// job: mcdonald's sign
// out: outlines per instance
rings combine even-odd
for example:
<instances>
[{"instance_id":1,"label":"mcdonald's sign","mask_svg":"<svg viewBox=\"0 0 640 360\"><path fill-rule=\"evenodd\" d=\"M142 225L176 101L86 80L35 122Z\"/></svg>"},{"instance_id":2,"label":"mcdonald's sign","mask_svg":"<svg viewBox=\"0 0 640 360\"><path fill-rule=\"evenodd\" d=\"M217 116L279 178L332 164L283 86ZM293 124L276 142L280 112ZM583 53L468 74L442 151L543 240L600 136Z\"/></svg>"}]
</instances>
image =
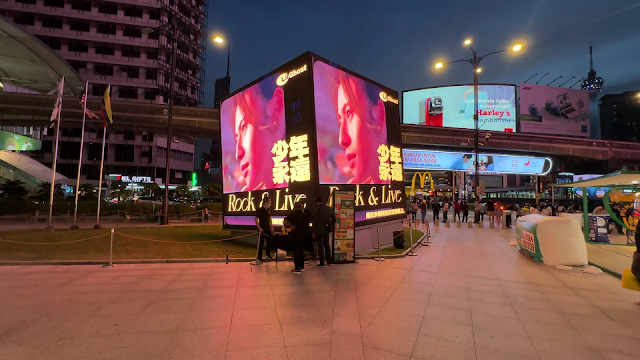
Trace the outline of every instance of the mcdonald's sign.
<instances>
[{"instance_id":1,"label":"mcdonald's sign","mask_svg":"<svg viewBox=\"0 0 640 360\"><path fill-rule=\"evenodd\" d=\"M430 172L423 172L425 173L416 172L413 176L412 180L411 191L413 194L413 190L417 189L416 188L416 177L418 177L420 181L420 185L419 189L424 189L425 187L425 180L429 180L430 189L433 193L434 189L433 179Z\"/></svg>"}]
</instances>

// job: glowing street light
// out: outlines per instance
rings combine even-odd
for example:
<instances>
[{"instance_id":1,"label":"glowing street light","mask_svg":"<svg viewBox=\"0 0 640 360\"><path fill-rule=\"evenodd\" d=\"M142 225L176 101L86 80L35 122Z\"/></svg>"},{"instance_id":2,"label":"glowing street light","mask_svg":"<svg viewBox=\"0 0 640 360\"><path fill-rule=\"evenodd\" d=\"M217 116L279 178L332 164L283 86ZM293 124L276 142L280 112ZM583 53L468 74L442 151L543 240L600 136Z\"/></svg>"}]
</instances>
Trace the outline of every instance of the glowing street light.
<instances>
[{"instance_id":1,"label":"glowing street light","mask_svg":"<svg viewBox=\"0 0 640 360\"><path fill-rule=\"evenodd\" d=\"M219 36L214 36L213 38L212 36L212 41L216 43L220 44L224 43L225 39Z\"/></svg>"},{"instance_id":2,"label":"glowing street light","mask_svg":"<svg viewBox=\"0 0 640 360\"><path fill-rule=\"evenodd\" d=\"M439 68L438 69L443 67L443 63L441 62L439 62L435 64L435 68Z\"/></svg>"},{"instance_id":3,"label":"glowing street light","mask_svg":"<svg viewBox=\"0 0 640 360\"><path fill-rule=\"evenodd\" d=\"M472 41L471 39L467 39L464 41L464 45L471 45Z\"/></svg>"},{"instance_id":4,"label":"glowing street light","mask_svg":"<svg viewBox=\"0 0 640 360\"><path fill-rule=\"evenodd\" d=\"M482 68L477 68L476 71L477 73L481 73L482 72Z\"/></svg>"},{"instance_id":5,"label":"glowing street light","mask_svg":"<svg viewBox=\"0 0 640 360\"><path fill-rule=\"evenodd\" d=\"M517 44L513 46L512 49L515 52L522 50L522 46L521 44Z\"/></svg>"}]
</instances>

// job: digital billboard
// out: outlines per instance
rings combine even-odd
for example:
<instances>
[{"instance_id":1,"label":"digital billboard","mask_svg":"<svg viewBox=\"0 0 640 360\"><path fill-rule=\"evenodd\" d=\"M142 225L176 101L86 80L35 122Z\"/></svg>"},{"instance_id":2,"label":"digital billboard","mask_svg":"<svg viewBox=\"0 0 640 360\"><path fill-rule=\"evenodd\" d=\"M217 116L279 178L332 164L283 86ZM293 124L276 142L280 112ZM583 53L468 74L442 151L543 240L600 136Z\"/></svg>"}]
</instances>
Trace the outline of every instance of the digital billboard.
<instances>
[{"instance_id":1,"label":"digital billboard","mask_svg":"<svg viewBox=\"0 0 640 360\"><path fill-rule=\"evenodd\" d=\"M277 157L273 156L272 152L281 142L286 140L286 134L284 108L284 89L276 84L278 74L274 74L233 96L223 102L220 109L220 120L222 147L222 174L224 178L223 193L231 193L243 191L270 189L287 187L287 181L281 176L277 176L277 169L282 169L282 165L286 164L288 160L287 154L283 152Z\"/></svg>"},{"instance_id":2,"label":"digital billboard","mask_svg":"<svg viewBox=\"0 0 640 360\"><path fill-rule=\"evenodd\" d=\"M524 132L586 137L590 136L589 94L583 90L522 83L520 87L520 114L519 131Z\"/></svg>"},{"instance_id":3,"label":"digital billboard","mask_svg":"<svg viewBox=\"0 0 640 360\"><path fill-rule=\"evenodd\" d=\"M402 92L402 102L403 124L410 124L441 127L475 129L474 112L474 90L473 85L458 85L406 91ZM478 117L480 130L511 132L516 132L516 104L515 87L511 85L502 85L480 84L478 94Z\"/></svg>"},{"instance_id":4,"label":"digital billboard","mask_svg":"<svg viewBox=\"0 0 640 360\"><path fill-rule=\"evenodd\" d=\"M471 153L457 152L446 152L417 149L403 149L403 161L405 169L412 170L453 170L467 172L475 172L475 154ZM479 173L519 174L546 175L551 169L552 163L551 159L542 157L519 156L496 154L479 154Z\"/></svg>"},{"instance_id":5,"label":"digital billboard","mask_svg":"<svg viewBox=\"0 0 640 360\"><path fill-rule=\"evenodd\" d=\"M400 147L395 146L390 150L387 135L387 115L386 104L390 98L397 99L396 93L389 94L380 87L322 62L314 62L314 93L318 158L319 184L389 184L394 176L402 182L402 171ZM398 113L398 105L391 103L391 111Z\"/></svg>"},{"instance_id":6,"label":"digital billboard","mask_svg":"<svg viewBox=\"0 0 640 360\"><path fill-rule=\"evenodd\" d=\"M353 191L355 195L355 218L357 226L404 218L404 190L398 93L392 90L347 70L312 53L306 53L231 94L221 105L221 155L223 182L223 224L225 228L255 227L255 213L267 196L272 199L271 213L274 224L281 225L283 218L291 212L298 201L306 202L308 208L313 209L315 196L320 196L328 202L334 190Z\"/></svg>"},{"instance_id":7,"label":"digital billboard","mask_svg":"<svg viewBox=\"0 0 640 360\"><path fill-rule=\"evenodd\" d=\"M24 136L9 132L0 130L0 150L28 151L33 150L40 150L42 146L42 142L38 140Z\"/></svg>"}]
</instances>

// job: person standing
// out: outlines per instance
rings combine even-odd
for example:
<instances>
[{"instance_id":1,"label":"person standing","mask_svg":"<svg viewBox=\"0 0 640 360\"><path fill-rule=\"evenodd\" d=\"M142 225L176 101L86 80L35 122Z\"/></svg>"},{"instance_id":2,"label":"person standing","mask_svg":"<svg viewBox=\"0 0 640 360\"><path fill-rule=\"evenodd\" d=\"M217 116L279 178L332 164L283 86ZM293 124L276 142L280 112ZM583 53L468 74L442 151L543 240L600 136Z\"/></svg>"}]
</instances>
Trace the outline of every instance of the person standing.
<instances>
[{"instance_id":1,"label":"person standing","mask_svg":"<svg viewBox=\"0 0 640 360\"><path fill-rule=\"evenodd\" d=\"M304 244L305 236L308 232L309 228L309 220L304 211L304 206L300 203L296 203L294 211L284 219L284 225L292 229L289 235L294 251L294 268L291 273L298 274L304 270Z\"/></svg>"},{"instance_id":2,"label":"person standing","mask_svg":"<svg viewBox=\"0 0 640 360\"><path fill-rule=\"evenodd\" d=\"M477 207L479 214L479 221L483 222L484 220L484 216L486 209L486 207L484 203L477 201Z\"/></svg>"},{"instance_id":3,"label":"person standing","mask_svg":"<svg viewBox=\"0 0 640 360\"><path fill-rule=\"evenodd\" d=\"M209 209L205 207L203 214L204 216L204 220L207 224L209 221Z\"/></svg>"},{"instance_id":4,"label":"person standing","mask_svg":"<svg viewBox=\"0 0 640 360\"><path fill-rule=\"evenodd\" d=\"M435 200L432 204L433 220L435 224L436 220L439 220L440 204L436 201Z\"/></svg>"},{"instance_id":5,"label":"person standing","mask_svg":"<svg viewBox=\"0 0 640 360\"><path fill-rule=\"evenodd\" d=\"M501 205L502 204L498 201L497 201L494 206L494 217L497 227L500 228L502 223L502 219L503 211Z\"/></svg>"},{"instance_id":6,"label":"person standing","mask_svg":"<svg viewBox=\"0 0 640 360\"><path fill-rule=\"evenodd\" d=\"M462 221L464 222L468 222L469 208L468 202L464 200L461 206L462 216Z\"/></svg>"},{"instance_id":7,"label":"person standing","mask_svg":"<svg viewBox=\"0 0 640 360\"><path fill-rule=\"evenodd\" d=\"M448 220L449 204L449 202L447 201L444 202L443 213L443 223L446 223Z\"/></svg>"},{"instance_id":8,"label":"person standing","mask_svg":"<svg viewBox=\"0 0 640 360\"><path fill-rule=\"evenodd\" d=\"M414 223L416 219L418 209L418 205L417 204L416 199L413 199L411 205L411 222Z\"/></svg>"},{"instance_id":9,"label":"person standing","mask_svg":"<svg viewBox=\"0 0 640 360\"><path fill-rule=\"evenodd\" d=\"M420 203L419 207L421 212L421 217L423 225L425 223L427 208L427 204L426 200L422 200Z\"/></svg>"},{"instance_id":10,"label":"person standing","mask_svg":"<svg viewBox=\"0 0 640 360\"><path fill-rule=\"evenodd\" d=\"M332 232L336 222L336 218L333 209L324 204L321 197L319 195L316 199L316 208L313 215L313 220L312 227L313 237L317 243L320 262L317 266L322 268L325 267L325 259L327 265L330 265L332 253L329 241L329 234Z\"/></svg>"},{"instance_id":11,"label":"person standing","mask_svg":"<svg viewBox=\"0 0 640 360\"><path fill-rule=\"evenodd\" d=\"M456 201L454 204L454 210L455 214L454 216L454 220L461 220L461 206L460 201Z\"/></svg>"},{"instance_id":12,"label":"person standing","mask_svg":"<svg viewBox=\"0 0 640 360\"><path fill-rule=\"evenodd\" d=\"M486 211L488 215L489 221L489 222L493 223L495 220L495 214L496 204L490 201L488 201L486 205Z\"/></svg>"},{"instance_id":13,"label":"person standing","mask_svg":"<svg viewBox=\"0 0 640 360\"><path fill-rule=\"evenodd\" d=\"M269 242L273 232L273 227L270 212L271 200L269 197L265 197L262 201L262 205L256 212L255 220L259 235L259 243L255 262L251 262L252 265L258 265L262 264L262 251L266 241L266 254L269 259L272 259L270 252Z\"/></svg>"}]
</instances>

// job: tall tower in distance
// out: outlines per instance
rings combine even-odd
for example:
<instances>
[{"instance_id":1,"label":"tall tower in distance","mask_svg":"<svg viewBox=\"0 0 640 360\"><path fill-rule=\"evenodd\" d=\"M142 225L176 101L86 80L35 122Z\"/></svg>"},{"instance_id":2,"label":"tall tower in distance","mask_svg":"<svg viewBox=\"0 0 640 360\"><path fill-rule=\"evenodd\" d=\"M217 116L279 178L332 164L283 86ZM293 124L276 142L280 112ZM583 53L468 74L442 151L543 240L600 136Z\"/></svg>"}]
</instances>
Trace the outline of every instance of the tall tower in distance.
<instances>
[{"instance_id":1,"label":"tall tower in distance","mask_svg":"<svg viewBox=\"0 0 640 360\"><path fill-rule=\"evenodd\" d=\"M589 71L586 79L581 83L581 89L589 93L590 103L590 134L592 139L601 139L601 129L599 109L597 102L597 98L605 82L603 78L597 76L593 64L593 55L592 46L590 42L589 52L590 50L590 71Z\"/></svg>"}]
</instances>

